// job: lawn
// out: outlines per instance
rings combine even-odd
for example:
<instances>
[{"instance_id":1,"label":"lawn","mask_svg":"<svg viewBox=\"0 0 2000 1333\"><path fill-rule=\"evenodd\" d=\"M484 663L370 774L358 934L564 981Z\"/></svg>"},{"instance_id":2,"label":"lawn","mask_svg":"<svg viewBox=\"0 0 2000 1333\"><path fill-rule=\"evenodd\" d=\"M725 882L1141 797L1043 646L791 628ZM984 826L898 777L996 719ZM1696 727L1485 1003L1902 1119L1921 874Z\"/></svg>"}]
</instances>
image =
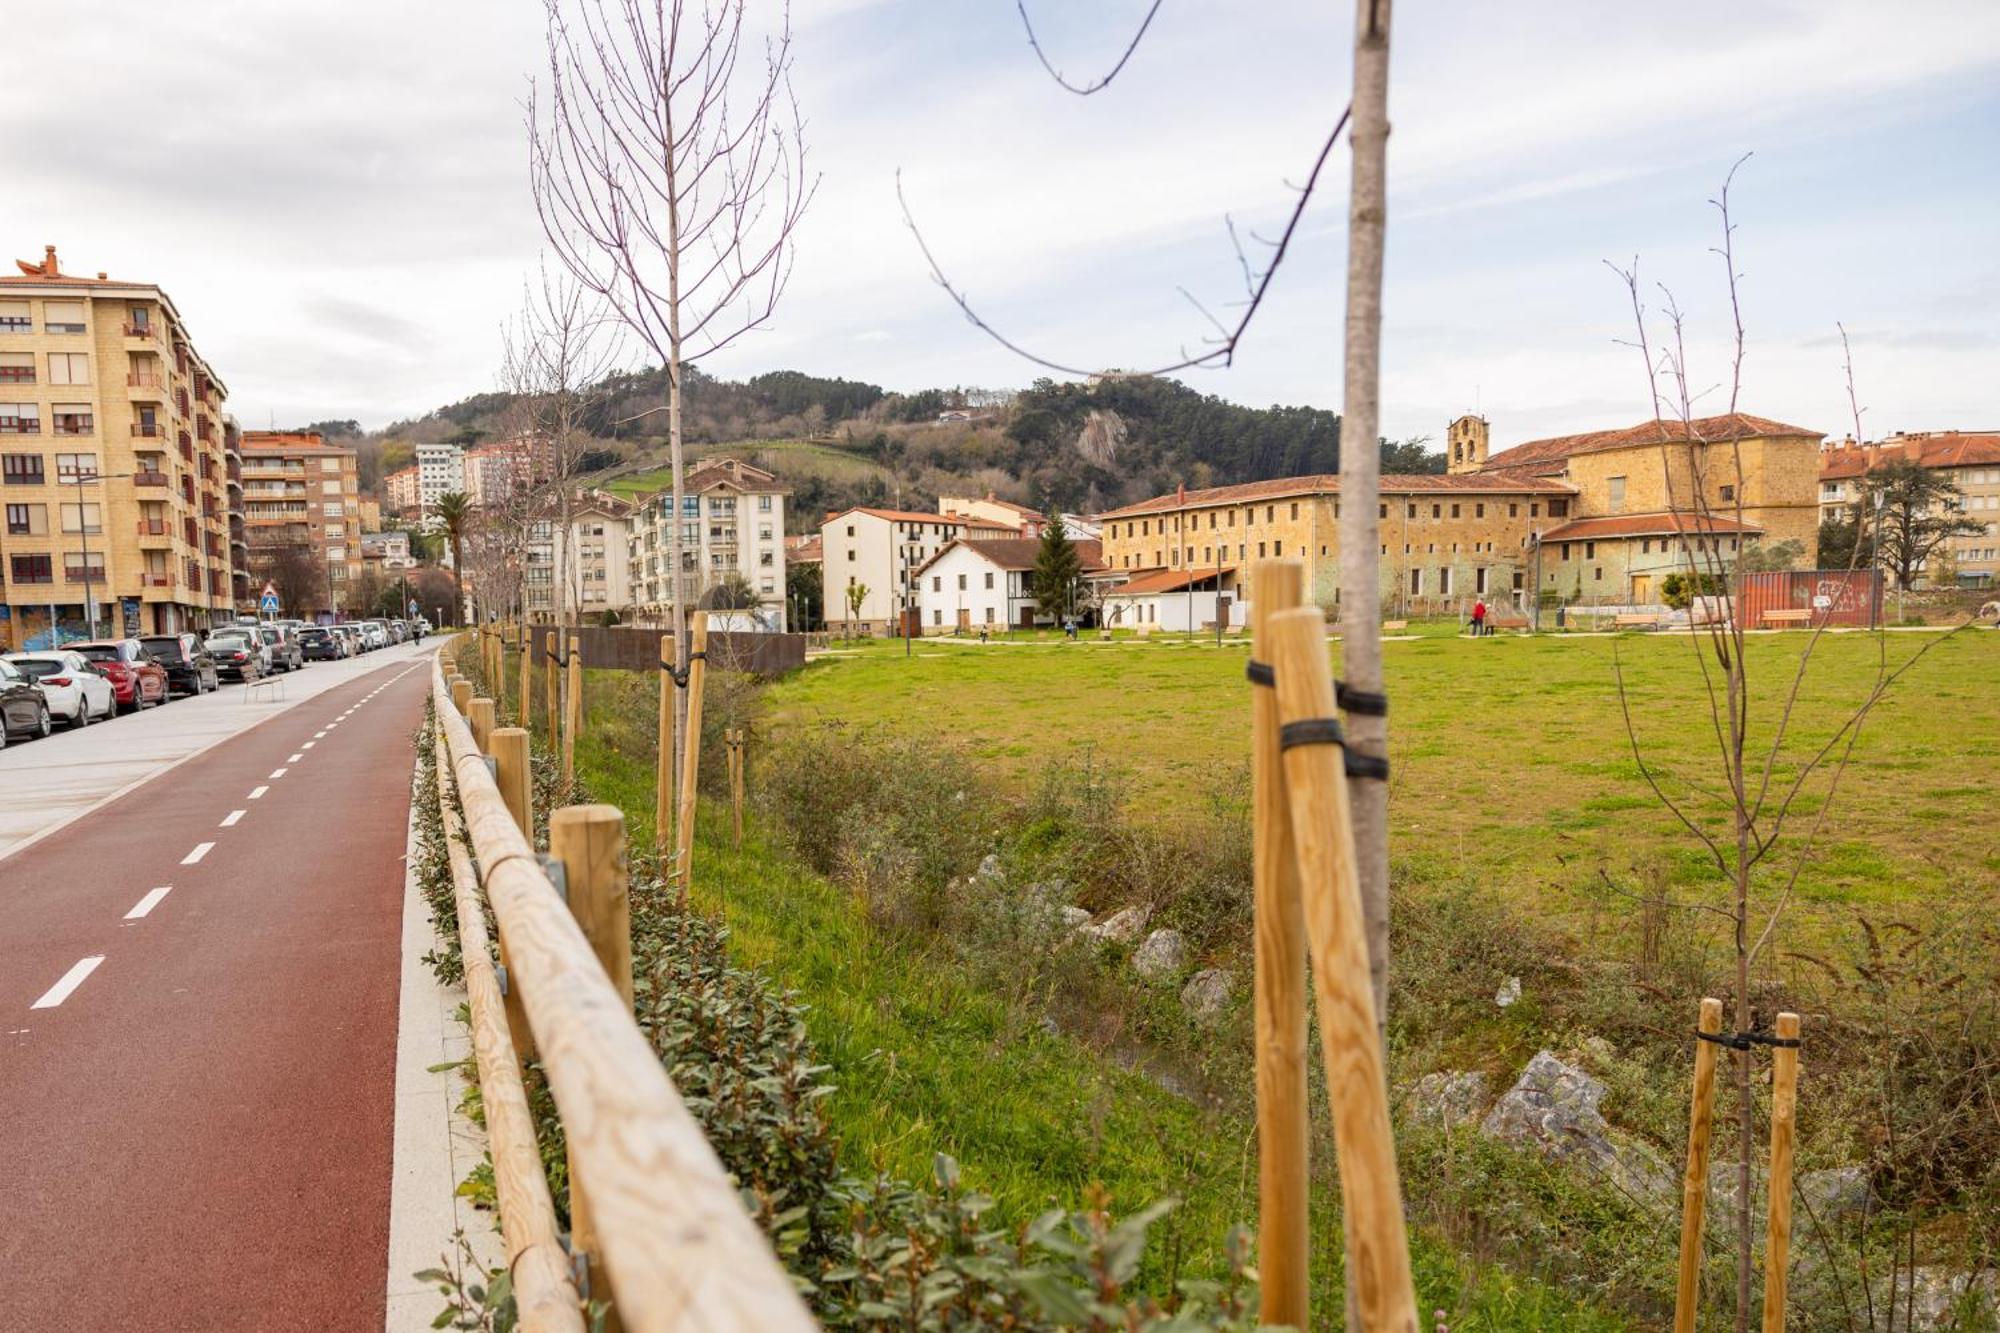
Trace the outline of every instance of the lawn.
<instances>
[{"instance_id":1,"label":"lawn","mask_svg":"<svg viewBox=\"0 0 2000 1333\"><path fill-rule=\"evenodd\" d=\"M1689 887L1713 878L1690 834L1659 804L1631 754L1615 682L1622 668L1641 753L1669 791L1710 829L1726 828L1725 807L1690 788L1722 785L1707 698L1690 639L1660 634L1458 637L1415 625L1416 635L1384 644L1391 707L1392 855L1404 872L1439 879L1471 874L1499 888L1584 889L1602 867L1618 875L1647 860L1665 863L1671 883ZM994 642L936 641L846 643L772 691L776 727L827 721L901 729L962 743L1007 780L1023 784L1050 754L1087 749L1127 774L1130 807L1143 818L1166 820L1208 793L1241 788L1248 761L1246 641L1174 638L1064 641L1051 636ZM1939 643L1934 633L1821 635L1800 690L1788 739L1772 772L1778 790L1829 740L1871 688L1883 648L1892 667L1930 643L1931 649L1872 710L1798 885L1804 906L1902 904L2000 871L2000 827L1990 817L2000 799L2000 635L1971 629ZM1750 635L1752 755L1761 762L1810 635L1795 633ZM1806 831L1826 796L1828 764L1807 780L1789 828Z\"/></svg>"}]
</instances>

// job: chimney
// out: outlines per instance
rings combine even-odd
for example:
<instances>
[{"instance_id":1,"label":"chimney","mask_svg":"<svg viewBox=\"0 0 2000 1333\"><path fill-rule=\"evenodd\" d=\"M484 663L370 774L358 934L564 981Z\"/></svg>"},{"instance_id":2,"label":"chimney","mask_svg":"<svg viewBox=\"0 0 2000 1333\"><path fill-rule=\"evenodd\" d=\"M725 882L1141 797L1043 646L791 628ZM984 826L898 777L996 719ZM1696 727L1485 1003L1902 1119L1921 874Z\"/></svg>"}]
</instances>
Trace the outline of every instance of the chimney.
<instances>
[{"instance_id":1,"label":"chimney","mask_svg":"<svg viewBox=\"0 0 2000 1333\"><path fill-rule=\"evenodd\" d=\"M45 246L45 256L42 267L43 276L54 277L59 276L59 270L56 245L50 244Z\"/></svg>"},{"instance_id":2,"label":"chimney","mask_svg":"<svg viewBox=\"0 0 2000 1333\"><path fill-rule=\"evenodd\" d=\"M1177 503L1183 507L1185 504L1186 490L1184 481L1177 486Z\"/></svg>"}]
</instances>

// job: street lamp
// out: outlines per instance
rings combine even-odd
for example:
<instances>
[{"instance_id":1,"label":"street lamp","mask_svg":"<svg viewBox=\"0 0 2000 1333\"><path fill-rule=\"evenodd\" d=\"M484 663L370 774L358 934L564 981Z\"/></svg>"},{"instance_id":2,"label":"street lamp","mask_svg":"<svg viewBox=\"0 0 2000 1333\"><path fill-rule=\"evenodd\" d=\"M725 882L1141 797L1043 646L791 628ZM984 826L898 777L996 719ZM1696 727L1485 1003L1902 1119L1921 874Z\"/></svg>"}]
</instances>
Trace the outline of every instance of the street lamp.
<instances>
[{"instance_id":1,"label":"street lamp","mask_svg":"<svg viewBox=\"0 0 2000 1333\"><path fill-rule=\"evenodd\" d=\"M96 610L88 546L88 521L80 491L78 504L79 532L82 548L86 605L87 637L95 638L97 633ZM57 476L58 485L81 486L88 482L129 479L135 474L103 474L90 470L67 478ZM55 627L51 625L51 648L56 647ZM100 522L105 509L100 504Z\"/></svg>"}]
</instances>

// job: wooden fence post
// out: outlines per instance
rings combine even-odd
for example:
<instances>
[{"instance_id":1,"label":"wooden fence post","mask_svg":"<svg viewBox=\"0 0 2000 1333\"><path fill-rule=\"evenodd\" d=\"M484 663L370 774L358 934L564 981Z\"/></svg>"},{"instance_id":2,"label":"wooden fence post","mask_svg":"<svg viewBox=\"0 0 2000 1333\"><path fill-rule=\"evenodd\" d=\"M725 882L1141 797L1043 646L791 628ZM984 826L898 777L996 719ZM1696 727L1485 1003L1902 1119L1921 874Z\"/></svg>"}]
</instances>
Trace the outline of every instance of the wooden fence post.
<instances>
[{"instance_id":1,"label":"wooden fence post","mask_svg":"<svg viewBox=\"0 0 2000 1333\"><path fill-rule=\"evenodd\" d=\"M674 690L674 635L660 633L660 759L652 793L652 843L665 862L670 847L674 847ZM668 865L668 875L672 875L672 865Z\"/></svg>"},{"instance_id":2,"label":"wooden fence post","mask_svg":"<svg viewBox=\"0 0 2000 1333\"><path fill-rule=\"evenodd\" d=\"M462 716L466 715L473 693L473 684L463 677L455 677L451 684L451 694L454 707Z\"/></svg>"},{"instance_id":3,"label":"wooden fence post","mask_svg":"<svg viewBox=\"0 0 2000 1333\"><path fill-rule=\"evenodd\" d=\"M1271 612L1266 621L1279 706L1281 757L1320 1025L1324 1069L1334 1128L1349 1268L1360 1328L1376 1333L1416 1333L1418 1326L1407 1233L1363 919L1343 750L1333 734L1300 735L1288 746L1284 729L1302 725L1321 729L1338 720L1324 614L1314 606Z\"/></svg>"},{"instance_id":4,"label":"wooden fence post","mask_svg":"<svg viewBox=\"0 0 2000 1333\"><path fill-rule=\"evenodd\" d=\"M523 836L532 847L534 842L531 759L529 734L523 727L505 727L492 731L490 752L495 759L495 779L500 793ZM506 1015L514 1049L522 1061L533 1059L535 1052L533 1037L510 962L506 931L503 926L498 935L499 963L507 972L508 982L504 994Z\"/></svg>"},{"instance_id":5,"label":"wooden fence post","mask_svg":"<svg viewBox=\"0 0 2000 1333\"><path fill-rule=\"evenodd\" d=\"M559 714L560 686L558 672L564 646L565 633L560 627L552 627L548 633L545 660L545 722L547 743L552 752L559 744Z\"/></svg>"},{"instance_id":6,"label":"wooden fence post","mask_svg":"<svg viewBox=\"0 0 2000 1333\"><path fill-rule=\"evenodd\" d=\"M523 623L518 646L521 655L519 671L518 696L518 706L514 716L517 724L524 729L531 726L531 686L532 642L530 628Z\"/></svg>"},{"instance_id":7,"label":"wooden fence post","mask_svg":"<svg viewBox=\"0 0 2000 1333\"><path fill-rule=\"evenodd\" d=\"M729 774L733 813L733 846L740 850L743 838L743 823L745 788L744 775L746 734L743 728L731 728L728 734L730 762Z\"/></svg>"},{"instance_id":8,"label":"wooden fence post","mask_svg":"<svg viewBox=\"0 0 2000 1333\"><path fill-rule=\"evenodd\" d=\"M1717 1046L1715 1042L1698 1039L1696 1043L1687 1163L1683 1179L1683 1211L1674 1324L1675 1333L1693 1333L1697 1324L1704 1216L1707 1189ZM1724 1006L1719 998L1702 998L1699 1009L1698 1032L1720 1034Z\"/></svg>"},{"instance_id":9,"label":"wooden fence post","mask_svg":"<svg viewBox=\"0 0 2000 1333\"><path fill-rule=\"evenodd\" d=\"M1793 1170L1795 1120L1800 1051L1796 1045L1775 1047L1773 1055L1771 1128L1763 1317L1763 1333L1782 1333L1785 1323L1792 1217L1791 1194ZM1780 1012L1775 1019L1775 1034L1780 1040L1798 1041L1802 1022L1796 1013Z\"/></svg>"},{"instance_id":10,"label":"wooden fence post","mask_svg":"<svg viewBox=\"0 0 2000 1333\"><path fill-rule=\"evenodd\" d=\"M1258 1266L1263 1324L1310 1328L1306 944L1298 872L1294 858L1279 739L1279 707L1275 689L1262 685L1252 689L1252 724L1255 1063L1259 1153ZM1272 613L1301 605L1304 568L1294 560L1269 560L1253 565L1252 622L1254 661L1271 661L1269 620Z\"/></svg>"},{"instance_id":11,"label":"wooden fence post","mask_svg":"<svg viewBox=\"0 0 2000 1333\"><path fill-rule=\"evenodd\" d=\"M625 838L622 813L614 806L595 804L565 807L550 816L550 855L565 867L568 906L629 1014L634 996ZM570 1201L572 1252L586 1256L592 1300L608 1300L612 1296L602 1266L602 1251L590 1215L586 1194L591 1182L579 1178L574 1153L570 1159Z\"/></svg>"},{"instance_id":12,"label":"wooden fence post","mask_svg":"<svg viewBox=\"0 0 2000 1333\"><path fill-rule=\"evenodd\" d=\"M702 731L702 709L708 629L706 612L696 611L690 615L691 629L687 716L683 741L683 758L677 827L677 849L674 869L679 878L679 891L684 900L691 885L691 854L698 792L697 787Z\"/></svg>"},{"instance_id":13,"label":"wooden fence post","mask_svg":"<svg viewBox=\"0 0 2000 1333\"><path fill-rule=\"evenodd\" d=\"M480 696L470 700L466 710L466 716L477 746L482 753L490 753L490 737L494 728L496 712L494 700L490 697Z\"/></svg>"},{"instance_id":14,"label":"wooden fence post","mask_svg":"<svg viewBox=\"0 0 2000 1333\"><path fill-rule=\"evenodd\" d=\"M566 786L573 784L575 768L575 748L583 717L583 664L579 645L572 643L567 654L567 677L566 720L562 748L564 782Z\"/></svg>"}]
</instances>

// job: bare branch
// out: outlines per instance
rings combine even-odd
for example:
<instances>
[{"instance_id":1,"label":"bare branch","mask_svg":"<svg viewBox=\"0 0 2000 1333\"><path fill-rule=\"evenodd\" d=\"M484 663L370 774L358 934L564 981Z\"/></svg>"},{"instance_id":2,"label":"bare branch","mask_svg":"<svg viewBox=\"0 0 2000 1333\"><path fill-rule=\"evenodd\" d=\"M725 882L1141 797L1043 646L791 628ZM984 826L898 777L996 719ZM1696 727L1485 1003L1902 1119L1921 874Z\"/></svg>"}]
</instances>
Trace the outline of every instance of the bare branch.
<instances>
[{"instance_id":1,"label":"bare branch","mask_svg":"<svg viewBox=\"0 0 2000 1333\"><path fill-rule=\"evenodd\" d=\"M1109 71L1100 78L1086 85L1073 84L1052 64L1039 41L1027 10L1025 0L1015 0L1029 46L1050 77L1063 89L1081 96L1088 96L1104 89L1117 77L1133 56L1162 5L1164 0L1153 0L1127 46Z\"/></svg>"}]
</instances>

